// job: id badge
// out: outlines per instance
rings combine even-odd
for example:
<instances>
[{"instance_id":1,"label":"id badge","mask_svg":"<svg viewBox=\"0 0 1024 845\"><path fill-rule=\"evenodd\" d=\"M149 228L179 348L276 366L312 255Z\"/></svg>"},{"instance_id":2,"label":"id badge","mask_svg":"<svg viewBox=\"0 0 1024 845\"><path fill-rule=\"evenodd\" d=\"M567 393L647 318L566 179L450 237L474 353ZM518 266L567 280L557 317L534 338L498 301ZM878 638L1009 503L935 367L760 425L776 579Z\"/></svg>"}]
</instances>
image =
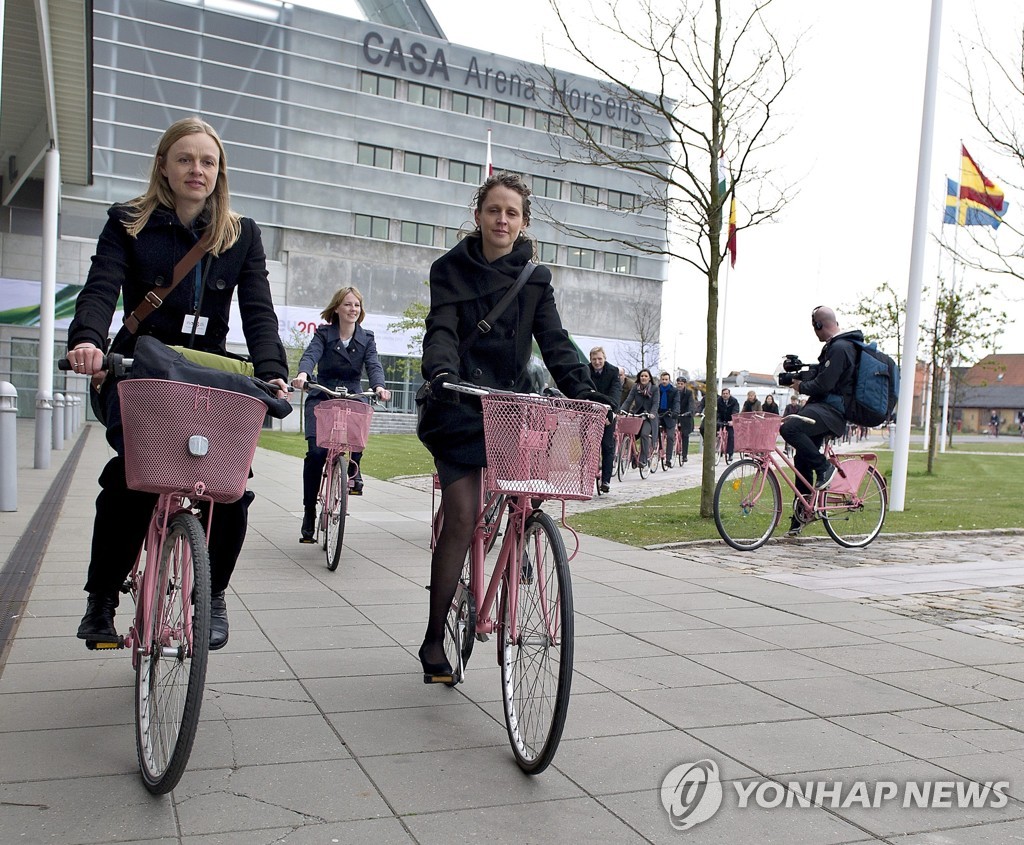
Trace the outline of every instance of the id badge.
<instances>
[{"instance_id":1,"label":"id badge","mask_svg":"<svg viewBox=\"0 0 1024 845\"><path fill-rule=\"evenodd\" d=\"M197 336L204 336L207 329L209 318L205 316L193 315L188 315L185 319L182 333L191 335L193 333Z\"/></svg>"}]
</instances>

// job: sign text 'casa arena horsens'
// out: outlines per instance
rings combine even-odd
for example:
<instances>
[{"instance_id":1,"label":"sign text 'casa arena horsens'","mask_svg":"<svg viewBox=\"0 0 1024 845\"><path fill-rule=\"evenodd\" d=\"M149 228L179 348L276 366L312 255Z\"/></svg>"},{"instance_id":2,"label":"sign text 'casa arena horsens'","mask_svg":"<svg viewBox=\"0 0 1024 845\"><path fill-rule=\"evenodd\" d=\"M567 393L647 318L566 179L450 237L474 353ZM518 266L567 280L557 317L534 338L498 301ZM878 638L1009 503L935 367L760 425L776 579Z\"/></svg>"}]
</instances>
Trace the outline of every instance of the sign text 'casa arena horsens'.
<instances>
[{"instance_id":1,"label":"sign text 'casa arena horsens'","mask_svg":"<svg viewBox=\"0 0 1024 845\"><path fill-rule=\"evenodd\" d=\"M638 125L642 120L637 104L610 95L569 87L564 79L552 87L541 85L532 76L480 65L476 56L471 56L462 83L466 87L474 87L478 90L539 103L543 92L550 96L550 108L560 109L564 106L577 115L605 119L623 124ZM437 47L431 56L429 47L418 40L404 45L400 37L395 36L389 41L379 32L371 30L364 36L362 50L365 61L394 73L400 71L429 79L437 77L451 83L449 64L443 47Z\"/></svg>"}]
</instances>

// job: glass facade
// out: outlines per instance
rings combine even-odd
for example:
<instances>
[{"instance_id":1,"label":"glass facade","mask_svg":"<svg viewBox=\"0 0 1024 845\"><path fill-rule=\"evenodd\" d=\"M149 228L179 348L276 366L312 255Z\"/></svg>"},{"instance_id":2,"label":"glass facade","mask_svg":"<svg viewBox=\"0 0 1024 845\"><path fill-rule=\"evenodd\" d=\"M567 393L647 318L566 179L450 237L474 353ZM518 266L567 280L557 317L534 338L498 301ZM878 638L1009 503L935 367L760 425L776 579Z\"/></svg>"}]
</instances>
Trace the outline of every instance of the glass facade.
<instances>
[{"instance_id":1,"label":"glass facade","mask_svg":"<svg viewBox=\"0 0 1024 845\"><path fill-rule=\"evenodd\" d=\"M196 113L212 124L224 139L233 206L259 223L267 251L275 300L290 307L321 309L339 283L357 282L376 314L400 315L411 302L423 299L428 266L472 224L471 197L484 176L488 128L492 130L493 167L524 174L536 191L531 231L543 261L558 264L569 281L558 296L571 331L590 337L626 337L638 281L659 301L668 264L654 253L633 255L616 238L638 240L666 230L665 215L631 206L638 187L631 174L559 159L575 130L563 110L586 116L588 130L615 143L638 145L657 122L653 115L636 116L595 79L561 78L555 93L548 70L448 42L430 35L349 18L295 6L260 4L261 16L225 11L202 0L94 0L94 185L63 188L62 236L94 241L110 205L143 192L158 135L173 121ZM592 233L601 245L573 233Z\"/></svg>"}]
</instances>

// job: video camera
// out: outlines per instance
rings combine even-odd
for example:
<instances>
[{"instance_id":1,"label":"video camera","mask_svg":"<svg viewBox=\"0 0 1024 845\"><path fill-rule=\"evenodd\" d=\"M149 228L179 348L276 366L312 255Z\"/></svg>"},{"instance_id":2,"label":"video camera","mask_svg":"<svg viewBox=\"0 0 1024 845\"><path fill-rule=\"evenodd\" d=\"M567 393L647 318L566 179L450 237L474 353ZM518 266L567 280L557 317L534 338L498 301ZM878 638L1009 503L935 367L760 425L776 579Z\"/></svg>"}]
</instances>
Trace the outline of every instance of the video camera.
<instances>
[{"instance_id":1,"label":"video camera","mask_svg":"<svg viewBox=\"0 0 1024 845\"><path fill-rule=\"evenodd\" d=\"M818 373L818 365L804 365L798 355L792 354L787 354L782 362L783 372L778 373L778 385L785 387L792 386L795 381L803 381L815 378Z\"/></svg>"}]
</instances>

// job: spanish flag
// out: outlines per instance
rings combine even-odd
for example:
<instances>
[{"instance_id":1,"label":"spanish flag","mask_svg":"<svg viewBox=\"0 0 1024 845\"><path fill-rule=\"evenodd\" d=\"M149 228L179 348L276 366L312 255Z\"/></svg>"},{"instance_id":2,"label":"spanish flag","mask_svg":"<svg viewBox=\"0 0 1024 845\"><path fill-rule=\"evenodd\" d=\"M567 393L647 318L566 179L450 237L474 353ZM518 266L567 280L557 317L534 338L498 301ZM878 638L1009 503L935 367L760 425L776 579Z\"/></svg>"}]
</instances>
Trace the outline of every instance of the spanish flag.
<instances>
[{"instance_id":1,"label":"spanish flag","mask_svg":"<svg viewBox=\"0 0 1024 845\"><path fill-rule=\"evenodd\" d=\"M947 179L947 196L943 223L954 223L958 225L986 225L998 228L1009 207L1003 192L998 186L984 175L964 146L961 146L961 180L958 191L955 182Z\"/></svg>"},{"instance_id":2,"label":"spanish flag","mask_svg":"<svg viewBox=\"0 0 1024 845\"><path fill-rule=\"evenodd\" d=\"M727 251L730 256L731 267L735 268L737 250L736 231L736 210L735 193L731 199L728 234L727 245Z\"/></svg>"}]
</instances>

